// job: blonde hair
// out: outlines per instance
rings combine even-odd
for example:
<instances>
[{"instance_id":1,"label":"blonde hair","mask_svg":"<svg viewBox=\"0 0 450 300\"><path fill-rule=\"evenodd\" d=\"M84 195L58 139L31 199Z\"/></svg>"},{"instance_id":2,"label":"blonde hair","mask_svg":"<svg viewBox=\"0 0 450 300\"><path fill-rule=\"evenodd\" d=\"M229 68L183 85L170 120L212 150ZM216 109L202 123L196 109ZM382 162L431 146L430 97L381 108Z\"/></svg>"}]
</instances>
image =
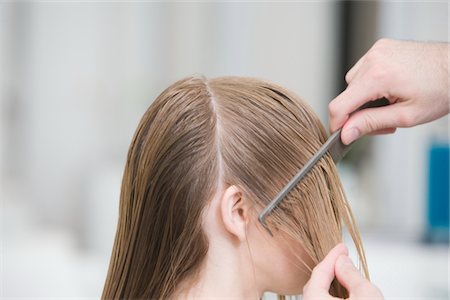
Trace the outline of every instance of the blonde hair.
<instances>
[{"instance_id":1,"label":"blonde hair","mask_svg":"<svg viewBox=\"0 0 450 300\"><path fill-rule=\"evenodd\" d=\"M118 227L102 299L164 299L172 296L177 286L197 274L208 250L208 242L201 225L202 210L214 194L220 182L238 186L247 200L254 202L255 214L259 212L296 173L326 140L326 133L320 121L309 106L294 94L270 82L244 77L223 77L208 80L197 75L177 81L161 93L143 116L130 145L122 183ZM282 232L301 244L316 265L342 238L342 223L346 226L355 244L361 267L368 278L368 273L363 246L334 164L330 156L326 155L288 195L267 221L273 233ZM331 289L333 296L348 297L344 288L335 280Z\"/></svg>"}]
</instances>

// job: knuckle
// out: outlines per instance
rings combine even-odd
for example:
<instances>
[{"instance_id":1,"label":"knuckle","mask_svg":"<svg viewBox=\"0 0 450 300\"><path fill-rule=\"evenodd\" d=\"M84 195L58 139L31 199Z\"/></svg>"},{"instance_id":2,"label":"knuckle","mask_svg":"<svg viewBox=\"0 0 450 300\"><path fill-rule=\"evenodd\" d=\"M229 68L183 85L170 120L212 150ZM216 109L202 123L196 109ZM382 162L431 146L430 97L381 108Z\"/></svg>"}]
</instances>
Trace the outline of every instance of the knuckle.
<instances>
[{"instance_id":1,"label":"knuckle","mask_svg":"<svg viewBox=\"0 0 450 300\"><path fill-rule=\"evenodd\" d=\"M350 71L346 73L345 78L346 83L349 84L351 80L351 76L350 78L351 74Z\"/></svg>"},{"instance_id":2,"label":"knuckle","mask_svg":"<svg viewBox=\"0 0 450 300\"><path fill-rule=\"evenodd\" d=\"M367 61L372 62L379 62L384 60L382 58L387 51L387 50L390 46L391 40L385 38L381 38L374 43L372 47L368 52L366 56Z\"/></svg>"},{"instance_id":3,"label":"knuckle","mask_svg":"<svg viewBox=\"0 0 450 300\"><path fill-rule=\"evenodd\" d=\"M370 72L371 78L378 83L384 81L384 80L387 76L387 68L381 63L376 63L371 67Z\"/></svg>"},{"instance_id":4,"label":"knuckle","mask_svg":"<svg viewBox=\"0 0 450 300\"><path fill-rule=\"evenodd\" d=\"M372 48L374 50L377 52L379 52L377 51L383 52L391 46L393 40L386 38L379 38L374 44Z\"/></svg>"},{"instance_id":5,"label":"knuckle","mask_svg":"<svg viewBox=\"0 0 450 300\"><path fill-rule=\"evenodd\" d=\"M364 118L363 121L363 125L362 134L374 132L375 131L381 129L380 122L374 118L371 114L367 113Z\"/></svg>"},{"instance_id":6,"label":"knuckle","mask_svg":"<svg viewBox=\"0 0 450 300\"><path fill-rule=\"evenodd\" d=\"M383 47L387 45L388 43L389 45L390 40L386 38L381 38L377 40L374 44L374 46L381 47Z\"/></svg>"},{"instance_id":7,"label":"knuckle","mask_svg":"<svg viewBox=\"0 0 450 300\"><path fill-rule=\"evenodd\" d=\"M328 104L328 109L330 117L334 117L338 116L339 112L339 106L337 102L335 101L333 101Z\"/></svg>"},{"instance_id":8,"label":"knuckle","mask_svg":"<svg viewBox=\"0 0 450 300\"><path fill-rule=\"evenodd\" d=\"M365 61L366 67L367 68L375 63L378 59L379 54L376 48L373 48L369 50L365 57Z\"/></svg>"}]
</instances>

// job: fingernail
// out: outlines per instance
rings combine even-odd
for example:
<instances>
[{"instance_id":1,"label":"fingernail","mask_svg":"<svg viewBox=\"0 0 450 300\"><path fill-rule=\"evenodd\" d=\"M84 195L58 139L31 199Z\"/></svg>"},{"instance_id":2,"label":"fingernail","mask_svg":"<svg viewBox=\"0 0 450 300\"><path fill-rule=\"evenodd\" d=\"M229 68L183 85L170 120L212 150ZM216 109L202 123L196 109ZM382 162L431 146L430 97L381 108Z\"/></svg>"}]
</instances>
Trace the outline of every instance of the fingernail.
<instances>
[{"instance_id":1,"label":"fingernail","mask_svg":"<svg viewBox=\"0 0 450 300\"><path fill-rule=\"evenodd\" d=\"M353 127L348 130L347 138L348 136L348 144L349 144L359 138L361 134L360 133L359 129L355 127Z\"/></svg>"}]
</instances>

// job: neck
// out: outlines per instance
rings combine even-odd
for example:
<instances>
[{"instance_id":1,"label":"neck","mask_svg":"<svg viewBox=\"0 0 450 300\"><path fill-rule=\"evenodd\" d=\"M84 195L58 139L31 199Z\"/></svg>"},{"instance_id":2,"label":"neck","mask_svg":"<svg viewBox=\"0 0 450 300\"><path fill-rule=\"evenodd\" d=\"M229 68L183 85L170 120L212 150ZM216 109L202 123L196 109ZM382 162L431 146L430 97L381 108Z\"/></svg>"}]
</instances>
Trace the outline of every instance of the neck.
<instances>
[{"instance_id":1,"label":"neck","mask_svg":"<svg viewBox=\"0 0 450 300\"><path fill-rule=\"evenodd\" d=\"M233 299L261 299L263 292L256 286L254 270L248 249L242 249L243 245L231 245L226 241L222 240L221 242L214 245L210 243L207 256L204 263L203 268L193 286L181 293L175 298L184 299L205 299L215 297L223 297Z\"/></svg>"}]
</instances>

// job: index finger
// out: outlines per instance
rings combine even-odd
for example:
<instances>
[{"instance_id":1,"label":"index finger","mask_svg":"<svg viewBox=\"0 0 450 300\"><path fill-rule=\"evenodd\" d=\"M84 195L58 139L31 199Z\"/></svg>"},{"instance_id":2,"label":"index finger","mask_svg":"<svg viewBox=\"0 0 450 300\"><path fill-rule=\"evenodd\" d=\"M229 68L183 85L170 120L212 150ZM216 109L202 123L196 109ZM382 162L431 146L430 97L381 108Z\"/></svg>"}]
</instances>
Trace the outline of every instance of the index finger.
<instances>
[{"instance_id":1,"label":"index finger","mask_svg":"<svg viewBox=\"0 0 450 300\"><path fill-rule=\"evenodd\" d=\"M348 119L352 113L364 104L372 100L380 98L382 97L373 91L375 90L374 84L366 81L358 80L358 82L353 82L340 94L329 103L329 122L330 132L333 132L343 127L343 126Z\"/></svg>"},{"instance_id":2,"label":"index finger","mask_svg":"<svg viewBox=\"0 0 450 300\"><path fill-rule=\"evenodd\" d=\"M308 289L316 291L319 290L324 291L328 293L331 284L335 276L335 264L339 256L344 255L348 255L348 248L342 243L340 243L335 246L319 264L314 268L310 278L309 283Z\"/></svg>"}]
</instances>

